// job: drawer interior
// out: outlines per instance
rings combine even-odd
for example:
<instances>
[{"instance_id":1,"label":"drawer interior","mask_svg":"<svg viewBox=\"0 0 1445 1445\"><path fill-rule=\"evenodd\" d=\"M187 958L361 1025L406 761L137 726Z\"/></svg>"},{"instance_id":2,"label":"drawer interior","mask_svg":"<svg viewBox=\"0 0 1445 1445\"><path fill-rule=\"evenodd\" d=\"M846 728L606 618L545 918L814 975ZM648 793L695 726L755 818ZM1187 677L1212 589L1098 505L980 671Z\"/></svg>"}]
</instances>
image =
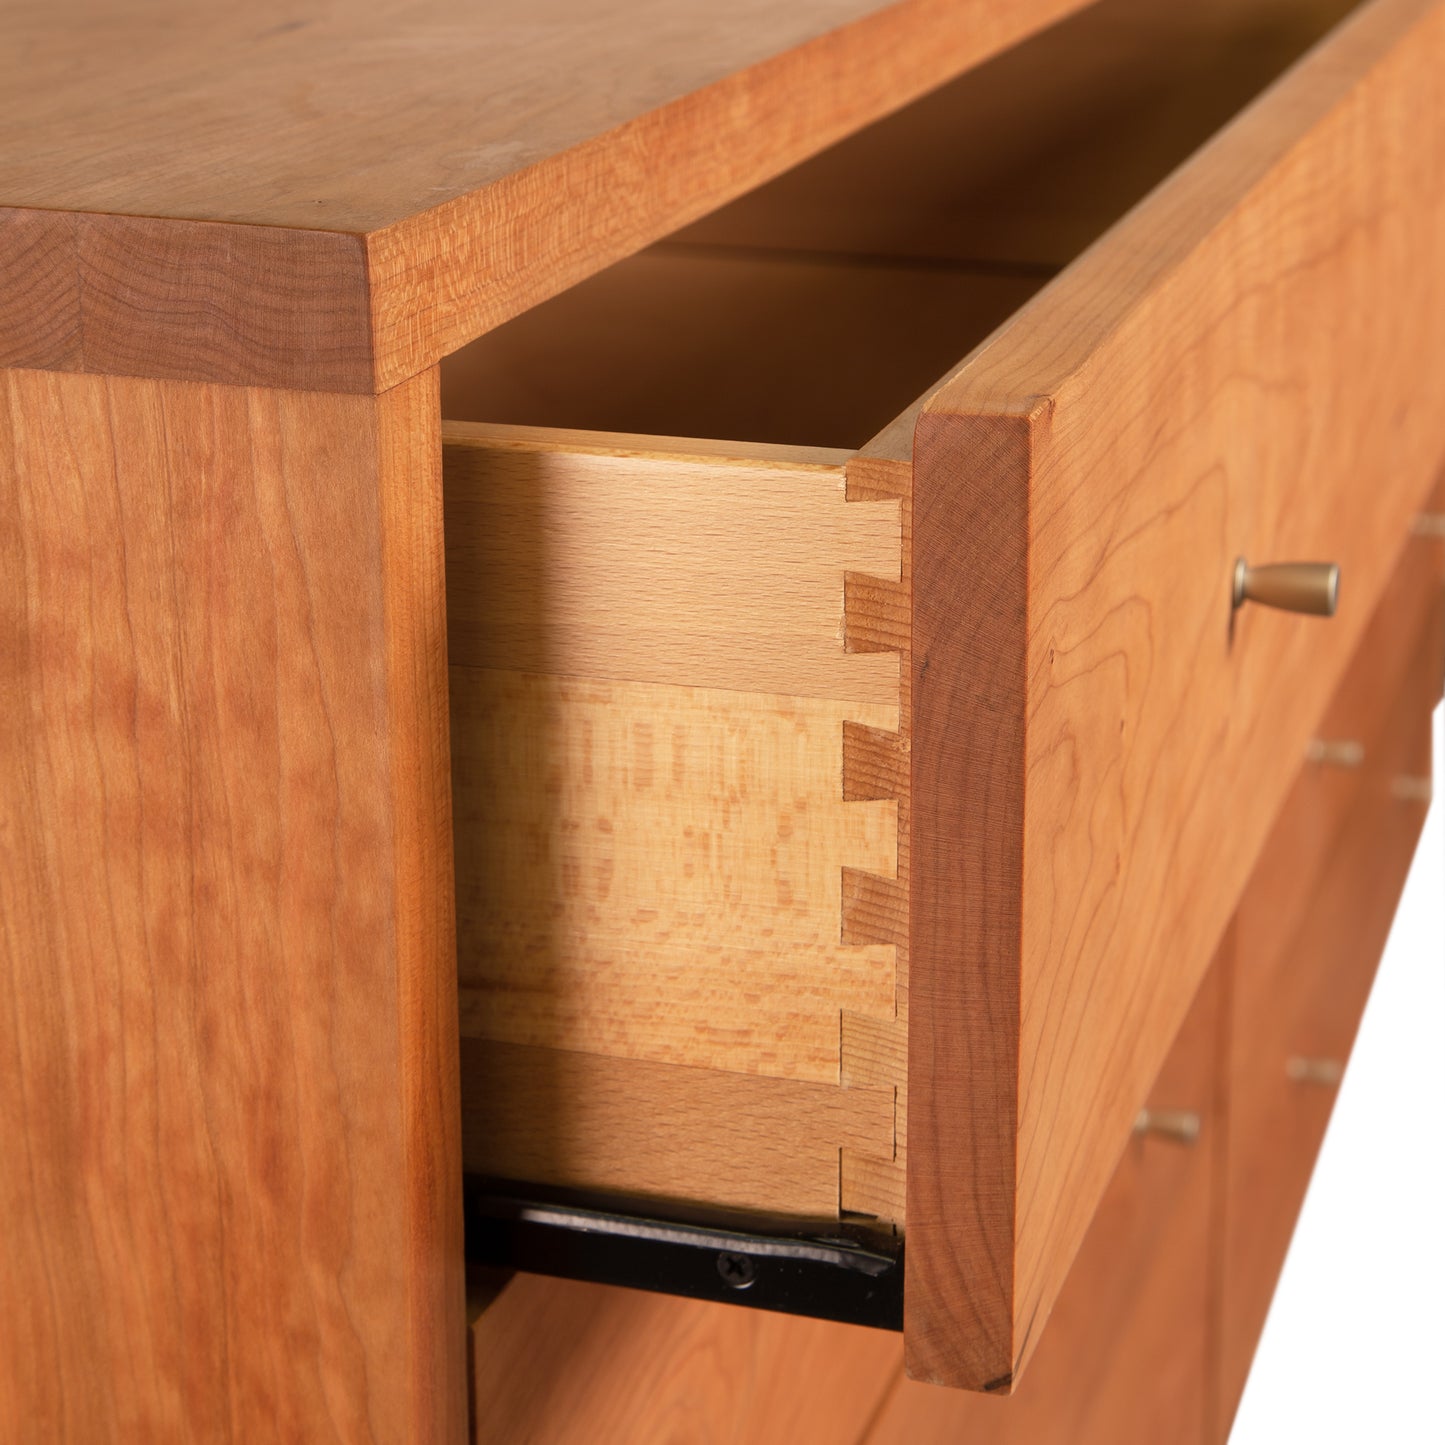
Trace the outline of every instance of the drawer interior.
<instances>
[{"instance_id":1,"label":"drawer interior","mask_svg":"<svg viewBox=\"0 0 1445 1445\"><path fill-rule=\"evenodd\" d=\"M1182 7L1155 0L1104 0L652 247L510 322L448 358L442 365L442 413L453 420L846 448L859 448L891 422L1350 10L1349 0L1212 0Z\"/></svg>"}]
</instances>

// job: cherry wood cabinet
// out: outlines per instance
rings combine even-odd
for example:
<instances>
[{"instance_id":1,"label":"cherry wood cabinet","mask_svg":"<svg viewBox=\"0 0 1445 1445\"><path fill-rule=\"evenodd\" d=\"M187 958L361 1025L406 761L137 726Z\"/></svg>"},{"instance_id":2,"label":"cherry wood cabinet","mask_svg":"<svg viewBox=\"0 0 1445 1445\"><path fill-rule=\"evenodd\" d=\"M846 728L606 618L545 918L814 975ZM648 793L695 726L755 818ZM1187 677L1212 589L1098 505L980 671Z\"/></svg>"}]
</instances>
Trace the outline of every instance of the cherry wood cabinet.
<instances>
[{"instance_id":1,"label":"cherry wood cabinet","mask_svg":"<svg viewBox=\"0 0 1445 1445\"><path fill-rule=\"evenodd\" d=\"M227 15L57 2L0 18L0 1059L1 1436L63 1440L828 1440L1217 1438L1231 1416L1430 791L1424 719L1439 690L1445 295L1445 4L1440 0L936 0L492 5L358 0L313 14L274 0ZM896 1332L522 1275L467 1317L464 1176L675 1225L762 1218L827 1250L864 1233L900 1259ZM767 1237L745 1259L737 1297L774 1264Z\"/></svg>"}]
</instances>

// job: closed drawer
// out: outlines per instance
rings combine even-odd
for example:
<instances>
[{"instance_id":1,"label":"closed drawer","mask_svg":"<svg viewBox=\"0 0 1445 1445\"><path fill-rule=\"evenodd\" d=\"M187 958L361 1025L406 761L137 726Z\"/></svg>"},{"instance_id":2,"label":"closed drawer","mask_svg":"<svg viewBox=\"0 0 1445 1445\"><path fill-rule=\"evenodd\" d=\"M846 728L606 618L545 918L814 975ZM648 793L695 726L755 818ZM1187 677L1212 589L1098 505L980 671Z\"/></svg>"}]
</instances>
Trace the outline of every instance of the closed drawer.
<instances>
[{"instance_id":1,"label":"closed drawer","mask_svg":"<svg viewBox=\"0 0 1445 1445\"><path fill-rule=\"evenodd\" d=\"M1221 969L1212 967L1148 1097L1148 1113L1121 1158L1081 1247L1026 1378L1006 1401L899 1380L860 1445L1154 1445L1195 1445L1205 1439L1210 1403L1211 1179L1222 1157L1216 1116L1222 996Z\"/></svg>"},{"instance_id":2,"label":"closed drawer","mask_svg":"<svg viewBox=\"0 0 1445 1445\"><path fill-rule=\"evenodd\" d=\"M1426 812L1430 787L1430 712L1439 698L1442 639L1439 559L1434 546L1412 546L1329 712L1334 719L1370 717L1372 725L1355 733L1364 754L1343 807L1313 765L1300 775L1243 897L1235 924L1233 987L1230 1014L1220 1291L1222 1420L1229 1423L1239 1399ZM1377 691L1393 637L1407 639L1402 674ZM1434 583L1424 599L1408 583L1412 574ZM1308 819L1319 829L1302 852ZM1425 606L1406 610L1412 590Z\"/></svg>"},{"instance_id":3,"label":"closed drawer","mask_svg":"<svg viewBox=\"0 0 1445 1445\"><path fill-rule=\"evenodd\" d=\"M588 1283L519 1274L471 1324L468 1352L471 1371L472 1445L742 1445L795 1445L802 1440L853 1445L902 1366L898 1336L858 1327Z\"/></svg>"},{"instance_id":4,"label":"closed drawer","mask_svg":"<svg viewBox=\"0 0 1445 1445\"><path fill-rule=\"evenodd\" d=\"M1445 664L1445 537L1435 536L1432 519L1445 510L1445 486L1439 486L1417 527L1401 549L1395 569L1344 675L1308 743L1305 758L1256 863L1240 905L1240 919L1254 959L1284 960L1291 940L1316 898L1320 877L1361 794L1391 788L1401 760L1384 752L1391 723L1403 710L1418 718L1439 698ZM1255 964L1244 990L1257 989L1261 1000L1271 992L1267 964Z\"/></svg>"},{"instance_id":5,"label":"closed drawer","mask_svg":"<svg viewBox=\"0 0 1445 1445\"><path fill-rule=\"evenodd\" d=\"M1230 120L1216 113L1267 82L1249 9L1220 3L1181 20L1146 0L1110 0L857 144L910 177L902 202L863 240L818 255L807 220L820 203L807 167L749 204L746 241L725 228L679 237L482 339L444 368L448 583L466 1159L475 1172L644 1200L831 1218L866 1215L906 1234L908 1367L922 1379L1006 1392L1041 1334L1132 1126L1445 452L1445 7L1425 0L1374 0L1330 31L1340 7L1283 3L1270 50L1276 70L1323 32L1321 44ZM1188 52L1193 87L1135 86L1133 125L1101 126L1146 191L1082 218L1068 147L1117 103L1119 74L1158 74ZM1012 188L1030 193L1028 226L971 232L953 221L1008 191L998 178L953 170L983 135L1060 106L1033 154L1049 152L1053 190L1033 185L1024 150ZM1328 621L1231 601L1236 564L1315 559L1339 564L1338 615ZM1171 100L1176 153L1159 151L1158 95Z\"/></svg>"}]
</instances>

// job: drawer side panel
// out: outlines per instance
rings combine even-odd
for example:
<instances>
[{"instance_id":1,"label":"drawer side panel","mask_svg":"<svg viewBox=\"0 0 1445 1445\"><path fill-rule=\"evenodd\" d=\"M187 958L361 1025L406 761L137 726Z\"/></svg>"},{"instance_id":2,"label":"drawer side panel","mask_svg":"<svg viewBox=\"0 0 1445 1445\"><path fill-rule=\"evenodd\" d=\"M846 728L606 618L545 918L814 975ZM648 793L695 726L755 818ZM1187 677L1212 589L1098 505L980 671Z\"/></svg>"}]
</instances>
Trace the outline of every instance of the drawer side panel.
<instances>
[{"instance_id":1,"label":"drawer side panel","mask_svg":"<svg viewBox=\"0 0 1445 1445\"><path fill-rule=\"evenodd\" d=\"M903 1060L888 1052L862 1083L844 1053L861 1028L897 1028L899 961L907 942L906 854L900 835L901 644L907 634L901 489L853 492L841 461L719 444L452 427L445 454L454 798L467 1167L499 1176L596 1190L813 1215L852 1211L900 1219L902 1163L895 1145Z\"/></svg>"}]
</instances>

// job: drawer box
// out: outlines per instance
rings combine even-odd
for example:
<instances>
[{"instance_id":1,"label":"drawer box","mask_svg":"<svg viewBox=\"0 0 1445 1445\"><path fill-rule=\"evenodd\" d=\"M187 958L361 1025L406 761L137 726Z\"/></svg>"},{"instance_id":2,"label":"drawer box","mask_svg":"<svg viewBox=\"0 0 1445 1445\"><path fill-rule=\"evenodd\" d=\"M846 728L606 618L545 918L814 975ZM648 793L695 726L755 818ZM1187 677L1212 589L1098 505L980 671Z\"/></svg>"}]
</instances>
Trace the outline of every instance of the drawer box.
<instances>
[{"instance_id":1,"label":"drawer box","mask_svg":"<svg viewBox=\"0 0 1445 1445\"><path fill-rule=\"evenodd\" d=\"M1078 187L1031 193L1030 245L994 237L988 254L927 254L934 215L969 211L948 156L978 147L971 100L900 121L911 190L889 222L889 259L857 249L803 256L820 183L806 166L744 206L745 254L723 218L583 285L458 354L444 369L448 589L465 1149L471 1170L621 1196L811 1216L868 1215L906 1233L908 1366L932 1381L1006 1392L1036 1342L1146 1096L1445 451L1437 400L1445 380L1445 145L1445 7L1422 0L1374 0L1345 21L1197 151L1184 124L1177 167L1131 211L1080 221ZM1156 6L1106 3L961 87L990 86L998 127L1050 94L1106 112L1114 45L1144 64L1171 43ZM1231 603L1238 558L1338 562L1345 582L1330 622ZM1210 7L1222 75L1254 44L1246 14ZM1301 3L1278 12L1297 52L1329 24L1329 8ZM1052 143L1065 170L1072 115L1061 113ZM1051 226L1066 252L1043 262L1034 241ZM1047 82L1080 57L1069 87Z\"/></svg>"}]
</instances>

